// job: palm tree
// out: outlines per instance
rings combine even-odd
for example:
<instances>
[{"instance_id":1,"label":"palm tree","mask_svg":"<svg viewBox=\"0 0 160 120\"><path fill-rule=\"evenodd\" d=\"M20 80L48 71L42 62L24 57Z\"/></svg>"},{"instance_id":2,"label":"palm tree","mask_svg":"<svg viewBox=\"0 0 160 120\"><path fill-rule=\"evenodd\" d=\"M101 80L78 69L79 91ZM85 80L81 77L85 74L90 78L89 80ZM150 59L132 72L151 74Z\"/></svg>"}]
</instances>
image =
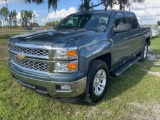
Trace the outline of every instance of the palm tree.
<instances>
[{"instance_id":1,"label":"palm tree","mask_svg":"<svg viewBox=\"0 0 160 120\"><path fill-rule=\"evenodd\" d=\"M56 12L58 1L60 0L49 0L47 1L48 3L48 10L52 7ZM35 3L39 5L40 4L44 3L46 1L44 0L23 0L27 3ZM7 5L8 0L0 0L0 2L5 2L6 3L6 7Z\"/></svg>"},{"instance_id":2,"label":"palm tree","mask_svg":"<svg viewBox=\"0 0 160 120\"><path fill-rule=\"evenodd\" d=\"M52 7L56 12L58 1L60 0L48 0L48 10ZM35 3L39 5L40 4L44 3L45 0L23 0L27 3Z\"/></svg>"},{"instance_id":3,"label":"palm tree","mask_svg":"<svg viewBox=\"0 0 160 120\"><path fill-rule=\"evenodd\" d=\"M129 9L130 12L130 7L132 2L136 2L141 3L145 1L146 0L128 0L127 6Z\"/></svg>"},{"instance_id":4,"label":"palm tree","mask_svg":"<svg viewBox=\"0 0 160 120\"><path fill-rule=\"evenodd\" d=\"M119 9L121 10L125 10L125 7L129 7L129 11L130 9L130 7L131 3L136 2L141 3L145 1L146 0L119 0L117 1L119 5Z\"/></svg>"},{"instance_id":5,"label":"palm tree","mask_svg":"<svg viewBox=\"0 0 160 120\"><path fill-rule=\"evenodd\" d=\"M104 4L104 6L107 1L107 5L108 3L107 8L108 6L108 4L112 9L112 2L110 2L114 0L101 0L98 4L94 4L92 3L91 5L91 0L81 0L82 2L79 8L79 10L82 10L87 11L94 8L95 7L100 6L98 5Z\"/></svg>"},{"instance_id":6,"label":"palm tree","mask_svg":"<svg viewBox=\"0 0 160 120\"><path fill-rule=\"evenodd\" d=\"M140 3L144 1L145 0L99 0L97 1L101 1L101 2L95 5L91 4L91 0L81 0L82 2L79 8L80 10L84 9L83 10L87 11L93 8L102 4L104 4L107 9L108 6L112 8L114 4L118 4L119 6L119 8L120 10L125 9L125 6L131 6L129 5L133 2L140 2ZM48 10L52 7L56 12L58 1L60 0L48 0ZM23 0L27 3L35 3L39 5L40 4L44 3L45 0ZM6 4L8 0L0 0L1 1L6 1Z\"/></svg>"},{"instance_id":7,"label":"palm tree","mask_svg":"<svg viewBox=\"0 0 160 120\"><path fill-rule=\"evenodd\" d=\"M105 7L106 11L108 8L109 7L112 9L115 4L117 4L117 0L100 0L104 2L103 3Z\"/></svg>"}]
</instances>

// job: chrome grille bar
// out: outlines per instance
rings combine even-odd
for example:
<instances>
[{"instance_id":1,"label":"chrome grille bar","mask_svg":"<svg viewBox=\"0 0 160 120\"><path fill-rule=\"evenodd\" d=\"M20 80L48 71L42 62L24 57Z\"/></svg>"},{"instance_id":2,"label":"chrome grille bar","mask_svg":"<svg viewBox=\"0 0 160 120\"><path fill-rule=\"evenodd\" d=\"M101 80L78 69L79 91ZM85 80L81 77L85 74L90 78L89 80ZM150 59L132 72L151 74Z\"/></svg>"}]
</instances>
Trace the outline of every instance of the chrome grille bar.
<instances>
[{"instance_id":1,"label":"chrome grille bar","mask_svg":"<svg viewBox=\"0 0 160 120\"><path fill-rule=\"evenodd\" d=\"M33 49L29 48L27 48L13 45L9 44L8 46L11 51L20 52L26 54L40 56L48 56L48 50L35 49L31 48Z\"/></svg>"},{"instance_id":2,"label":"chrome grille bar","mask_svg":"<svg viewBox=\"0 0 160 120\"><path fill-rule=\"evenodd\" d=\"M25 68L38 71L45 72L49 72L50 68L49 67L49 63L46 63L38 61L34 61L27 59L19 60L16 55L17 54L10 53L10 59L12 63L13 61L13 63Z\"/></svg>"},{"instance_id":3,"label":"chrome grille bar","mask_svg":"<svg viewBox=\"0 0 160 120\"><path fill-rule=\"evenodd\" d=\"M24 55L28 57L40 58L45 59L49 59L49 50L45 49L47 50L41 49L37 49L33 47L34 48L29 48L20 46L12 45L13 44L8 44L8 48L10 52L17 54L19 54L19 53Z\"/></svg>"}]
</instances>

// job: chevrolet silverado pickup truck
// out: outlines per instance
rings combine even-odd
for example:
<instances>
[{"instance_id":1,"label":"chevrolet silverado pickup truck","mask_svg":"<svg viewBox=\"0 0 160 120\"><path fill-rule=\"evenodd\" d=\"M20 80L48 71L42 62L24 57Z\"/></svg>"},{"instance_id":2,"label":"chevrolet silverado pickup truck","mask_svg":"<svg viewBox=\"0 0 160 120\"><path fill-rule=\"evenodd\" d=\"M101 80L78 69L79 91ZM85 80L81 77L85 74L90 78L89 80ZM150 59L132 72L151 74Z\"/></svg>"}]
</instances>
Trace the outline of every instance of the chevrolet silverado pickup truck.
<instances>
[{"instance_id":1,"label":"chevrolet silverado pickup truck","mask_svg":"<svg viewBox=\"0 0 160 120\"><path fill-rule=\"evenodd\" d=\"M113 10L94 10L92 11L83 11L69 15L65 18L52 30L19 35L10 38L8 44L8 48L10 56L8 60L8 66L11 73L15 80L24 86L34 90L55 100L69 102L73 103L83 101L90 103L97 103L104 95L106 91L108 83L110 77L116 77L133 64L138 61L143 61L147 58L148 48L150 44L150 28L140 28L139 24L135 15L133 12Z\"/></svg>"}]
</instances>

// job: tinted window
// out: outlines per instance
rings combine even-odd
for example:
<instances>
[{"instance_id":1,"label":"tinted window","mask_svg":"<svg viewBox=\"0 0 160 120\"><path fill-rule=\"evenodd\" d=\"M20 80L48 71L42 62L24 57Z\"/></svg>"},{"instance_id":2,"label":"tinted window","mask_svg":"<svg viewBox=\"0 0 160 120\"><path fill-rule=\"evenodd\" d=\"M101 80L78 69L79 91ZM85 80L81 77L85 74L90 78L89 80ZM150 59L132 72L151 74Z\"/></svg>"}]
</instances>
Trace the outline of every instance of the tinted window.
<instances>
[{"instance_id":1,"label":"tinted window","mask_svg":"<svg viewBox=\"0 0 160 120\"><path fill-rule=\"evenodd\" d=\"M116 17L115 18L115 23L114 21L116 28L119 24L123 24L126 23L125 17L124 13L117 13Z\"/></svg>"},{"instance_id":2,"label":"tinted window","mask_svg":"<svg viewBox=\"0 0 160 120\"><path fill-rule=\"evenodd\" d=\"M127 23L130 23L132 27L132 29L138 28L138 23L136 18L134 14L127 14L126 19L127 19Z\"/></svg>"},{"instance_id":3,"label":"tinted window","mask_svg":"<svg viewBox=\"0 0 160 120\"><path fill-rule=\"evenodd\" d=\"M96 30L101 31L102 27L104 29L106 29L108 24L109 18L110 17L102 14L97 15L99 14L86 14L78 15L74 14L76 15L71 15L66 18L63 20L61 20L63 21L54 28L57 29L84 29L98 31Z\"/></svg>"}]
</instances>

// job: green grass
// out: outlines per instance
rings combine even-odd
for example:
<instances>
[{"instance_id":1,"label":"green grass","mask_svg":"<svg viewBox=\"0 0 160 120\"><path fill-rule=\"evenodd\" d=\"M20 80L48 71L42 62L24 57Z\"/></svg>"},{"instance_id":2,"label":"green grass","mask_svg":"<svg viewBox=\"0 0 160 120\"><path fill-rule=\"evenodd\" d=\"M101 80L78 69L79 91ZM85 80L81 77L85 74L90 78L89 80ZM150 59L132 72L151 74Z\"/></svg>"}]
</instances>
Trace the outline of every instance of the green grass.
<instances>
[{"instance_id":1,"label":"green grass","mask_svg":"<svg viewBox=\"0 0 160 120\"><path fill-rule=\"evenodd\" d=\"M160 36L157 38L153 38L151 42L151 49L152 49L155 51L153 52L159 55L160 55Z\"/></svg>"},{"instance_id":2,"label":"green grass","mask_svg":"<svg viewBox=\"0 0 160 120\"><path fill-rule=\"evenodd\" d=\"M150 110L143 107L140 108L130 104L135 103L144 106L152 105L152 102L155 101L160 105L160 78L157 76L148 74L140 69L145 69L153 71L159 71L160 68L154 66L153 61L146 60L146 62L138 63L126 70L123 74L116 78L112 78L109 83L109 87L107 92L102 100L98 104L94 106L90 106L86 103L74 104L56 102L40 95L35 92L25 88L15 82L11 76L7 67L6 60L0 60L0 120L6 120L11 119L16 120L20 119L23 120L30 119L28 120L36 119L41 120L45 119L50 120L63 120L68 119L77 120L81 119L102 120L119 120L126 119L130 120L135 119L135 114L139 114L141 118L142 117L146 119L147 115L154 116L155 114L151 106ZM151 54L160 55L160 38L156 38L152 40L152 45L149 47L153 50L149 53ZM0 50L6 51L5 47L7 42L7 39L0 39ZM7 56L4 51L4 54L0 54L0 59Z\"/></svg>"},{"instance_id":3,"label":"green grass","mask_svg":"<svg viewBox=\"0 0 160 120\"><path fill-rule=\"evenodd\" d=\"M18 30L16 29L3 29L1 30L0 31L0 39L6 39L7 37L7 39L11 37L11 36L15 36L16 35L25 33L34 32L34 31Z\"/></svg>"}]
</instances>

